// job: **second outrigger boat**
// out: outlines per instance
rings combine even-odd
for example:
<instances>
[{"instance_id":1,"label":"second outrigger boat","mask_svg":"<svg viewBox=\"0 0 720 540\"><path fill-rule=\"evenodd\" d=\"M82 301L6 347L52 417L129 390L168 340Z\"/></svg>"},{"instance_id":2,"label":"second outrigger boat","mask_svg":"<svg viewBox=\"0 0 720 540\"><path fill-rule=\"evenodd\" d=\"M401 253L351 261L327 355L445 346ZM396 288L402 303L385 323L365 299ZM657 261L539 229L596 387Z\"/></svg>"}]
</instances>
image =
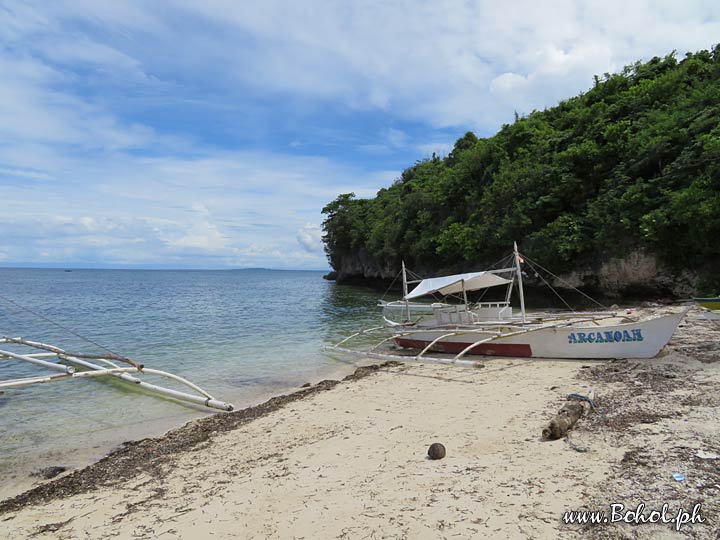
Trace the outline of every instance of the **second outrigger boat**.
<instances>
[{"instance_id":1,"label":"second outrigger boat","mask_svg":"<svg viewBox=\"0 0 720 540\"><path fill-rule=\"evenodd\" d=\"M0 361L17 361L37 366L57 373L7 380L0 380L0 395L4 390L61 381L100 377L107 377L122 381L152 394L216 410L233 411L233 405L219 400L187 379L171 373L146 367L141 363L108 350L102 354L95 354L67 351L56 346L19 337L0 337ZM192 390L193 392L164 387L141 380L140 375L154 375L169 379Z\"/></svg>"},{"instance_id":2,"label":"second outrigger boat","mask_svg":"<svg viewBox=\"0 0 720 540\"><path fill-rule=\"evenodd\" d=\"M403 264L403 300L406 304L405 321L397 322L385 317L386 326L360 331L329 349L372 357L457 363L476 363L462 358L468 355L584 359L653 358L666 345L690 307L684 307L672 313L640 320L629 320L626 316L610 311L557 314L527 314L525 308L521 265L523 260L515 244L513 254L514 265L508 268L433 278L408 282ZM429 304L433 317L414 321L410 300L436 293L443 295L462 294L463 305L439 304ZM470 304L467 299L467 292L507 285L505 301ZM390 333L368 350L350 349L346 344L353 339L377 333ZM520 315L513 314L509 301L514 283L519 289ZM450 353L452 358L430 357L430 353ZM418 352L404 355L396 348ZM408 285L418 283L412 291L408 291ZM397 352L388 349L393 343Z\"/></svg>"}]
</instances>

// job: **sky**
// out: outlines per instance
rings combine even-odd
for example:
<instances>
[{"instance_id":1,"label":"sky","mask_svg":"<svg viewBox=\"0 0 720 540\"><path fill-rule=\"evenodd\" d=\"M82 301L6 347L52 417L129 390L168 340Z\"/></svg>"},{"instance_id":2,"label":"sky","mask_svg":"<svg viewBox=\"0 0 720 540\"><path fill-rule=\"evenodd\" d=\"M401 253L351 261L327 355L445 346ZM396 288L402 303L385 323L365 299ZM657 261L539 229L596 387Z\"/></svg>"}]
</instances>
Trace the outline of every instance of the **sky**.
<instances>
[{"instance_id":1,"label":"sky","mask_svg":"<svg viewBox=\"0 0 720 540\"><path fill-rule=\"evenodd\" d=\"M322 207L342 192L368 198L394 181L403 169L433 154L446 155L467 130L489 137L515 116L551 106L592 86L593 75L616 72L637 60L709 48L720 41L720 2L706 1L605 0L594 2L546 1L343 1L121 0L0 1L0 265L173 268L266 268L327 269L321 241Z\"/></svg>"}]
</instances>

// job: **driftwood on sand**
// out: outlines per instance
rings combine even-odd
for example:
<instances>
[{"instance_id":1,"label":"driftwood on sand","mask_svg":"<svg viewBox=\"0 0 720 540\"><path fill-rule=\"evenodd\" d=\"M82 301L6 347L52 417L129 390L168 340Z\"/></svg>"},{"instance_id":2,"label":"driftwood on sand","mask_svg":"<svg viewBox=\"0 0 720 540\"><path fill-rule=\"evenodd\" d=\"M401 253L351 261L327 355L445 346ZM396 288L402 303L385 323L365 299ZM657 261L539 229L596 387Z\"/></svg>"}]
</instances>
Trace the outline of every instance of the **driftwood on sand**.
<instances>
[{"instance_id":1,"label":"driftwood on sand","mask_svg":"<svg viewBox=\"0 0 720 540\"><path fill-rule=\"evenodd\" d=\"M573 425L591 409L595 396L594 391L591 391L586 398L575 394L568 395L568 400L563 407L559 410L557 414L543 430L542 435L544 439L553 440L557 440L564 436Z\"/></svg>"}]
</instances>

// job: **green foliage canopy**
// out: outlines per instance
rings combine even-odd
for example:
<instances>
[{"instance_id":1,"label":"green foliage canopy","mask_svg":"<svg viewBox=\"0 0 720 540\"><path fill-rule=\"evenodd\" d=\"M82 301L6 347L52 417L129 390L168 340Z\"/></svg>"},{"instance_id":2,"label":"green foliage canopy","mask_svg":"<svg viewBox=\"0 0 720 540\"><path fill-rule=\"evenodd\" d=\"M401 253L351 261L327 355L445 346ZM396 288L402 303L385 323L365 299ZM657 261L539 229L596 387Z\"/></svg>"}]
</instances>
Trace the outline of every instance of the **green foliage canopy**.
<instances>
[{"instance_id":1,"label":"green foliage canopy","mask_svg":"<svg viewBox=\"0 0 720 540\"><path fill-rule=\"evenodd\" d=\"M460 267L494 260L508 251L514 240L521 241L523 250L541 263L568 270L603 257L621 255L638 248L645 248L673 267L720 263L720 48L701 51L678 61L674 54L626 67L622 73L597 77L593 88L552 108L534 112L503 127L491 138L479 139L470 131L458 140L448 157L423 160L408 168L389 188L380 190L375 198L366 201L345 193L324 208L324 241L330 264L337 269L343 256L363 249L381 265L398 267L402 258L412 267L430 269Z\"/></svg>"}]
</instances>

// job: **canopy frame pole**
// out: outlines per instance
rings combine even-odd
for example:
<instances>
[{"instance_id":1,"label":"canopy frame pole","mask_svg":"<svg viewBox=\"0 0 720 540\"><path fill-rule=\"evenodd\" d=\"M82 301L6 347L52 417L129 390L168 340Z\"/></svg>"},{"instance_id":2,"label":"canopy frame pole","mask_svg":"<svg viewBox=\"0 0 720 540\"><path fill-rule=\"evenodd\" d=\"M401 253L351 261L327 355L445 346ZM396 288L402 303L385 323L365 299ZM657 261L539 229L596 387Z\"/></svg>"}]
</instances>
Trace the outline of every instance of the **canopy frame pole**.
<instances>
[{"instance_id":1,"label":"canopy frame pole","mask_svg":"<svg viewBox=\"0 0 720 540\"><path fill-rule=\"evenodd\" d=\"M518 279L518 284L521 309L522 322L526 324L526 315L524 299L524 295L522 279L522 273L520 265L520 259L517 247L517 243L514 241L514 256L516 267L516 271Z\"/></svg>"},{"instance_id":2,"label":"canopy frame pole","mask_svg":"<svg viewBox=\"0 0 720 540\"><path fill-rule=\"evenodd\" d=\"M463 298L466 311L468 308L468 302L467 293L465 287L465 281L463 278L461 281Z\"/></svg>"},{"instance_id":3,"label":"canopy frame pole","mask_svg":"<svg viewBox=\"0 0 720 540\"><path fill-rule=\"evenodd\" d=\"M403 289L403 297L405 301L406 313L406 323L411 321L409 300L407 299L408 291L408 287L406 267L403 259L402 262L402 267Z\"/></svg>"}]
</instances>

